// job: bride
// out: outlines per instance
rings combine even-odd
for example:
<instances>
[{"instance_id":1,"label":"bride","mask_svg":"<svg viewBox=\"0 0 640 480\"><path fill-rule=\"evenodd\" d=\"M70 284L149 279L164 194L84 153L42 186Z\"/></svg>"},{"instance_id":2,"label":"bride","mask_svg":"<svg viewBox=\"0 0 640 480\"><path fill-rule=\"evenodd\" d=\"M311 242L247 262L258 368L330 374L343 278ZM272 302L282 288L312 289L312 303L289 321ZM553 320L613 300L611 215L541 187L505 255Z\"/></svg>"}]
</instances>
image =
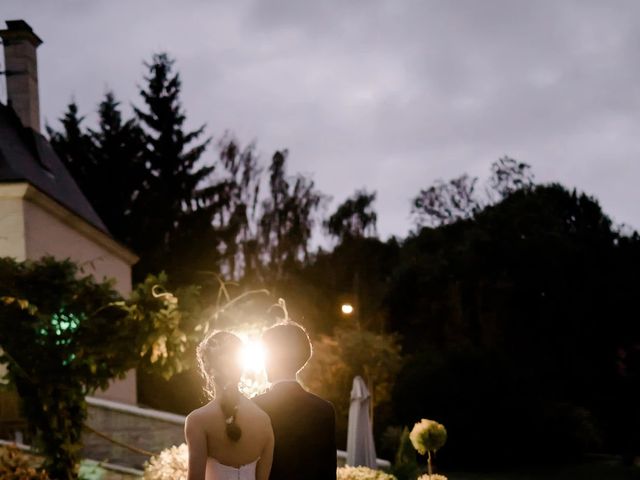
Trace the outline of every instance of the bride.
<instances>
[{"instance_id":1,"label":"bride","mask_svg":"<svg viewBox=\"0 0 640 480\"><path fill-rule=\"evenodd\" d=\"M197 348L197 358L202 373L206 381L206 390L212 400L204 406L190 413L185 421L185 435L189 453L188 472L188 480L220 480L232 478L238 480L268 480L273 456L274 439L269 416L239 392L238 385L242 372L241 360L242 342L238 337L228 332L218 331L207 336Z\"/></svg>"}]
</instances>

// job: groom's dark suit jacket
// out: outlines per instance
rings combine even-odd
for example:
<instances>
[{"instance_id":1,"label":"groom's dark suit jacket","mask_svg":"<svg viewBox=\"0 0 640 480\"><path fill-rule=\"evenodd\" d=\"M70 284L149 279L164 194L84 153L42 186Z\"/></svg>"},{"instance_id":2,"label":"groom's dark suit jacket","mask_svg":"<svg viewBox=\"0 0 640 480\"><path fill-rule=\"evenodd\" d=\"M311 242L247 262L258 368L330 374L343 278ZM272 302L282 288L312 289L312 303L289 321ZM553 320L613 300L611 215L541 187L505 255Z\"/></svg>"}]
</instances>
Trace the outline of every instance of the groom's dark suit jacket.
<instances>
[{"instance_id":1,"label":"groom's dark suit jacket","mask_svg":"<svg viewBox=\"0 0 640 480\"><path fill-rule=\"evenodd\" d=\"M332 404L304 390L300 384L292 381L275 384L268 392L254 398L255 403L270 416L275 439L273 464L269 480L336 480L335 412Z\"/></svg>"}]
</instances>

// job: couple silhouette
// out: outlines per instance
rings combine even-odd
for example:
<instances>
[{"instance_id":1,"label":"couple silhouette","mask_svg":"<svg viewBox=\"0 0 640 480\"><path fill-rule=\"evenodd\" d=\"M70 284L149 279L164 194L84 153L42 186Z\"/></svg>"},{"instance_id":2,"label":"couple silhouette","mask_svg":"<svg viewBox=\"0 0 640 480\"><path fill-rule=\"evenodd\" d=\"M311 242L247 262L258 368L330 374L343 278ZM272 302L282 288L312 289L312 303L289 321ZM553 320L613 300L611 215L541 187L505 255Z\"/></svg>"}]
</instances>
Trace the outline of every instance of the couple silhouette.
<instances>
[{"instance_id":1,"label":"couple silhouette","mask_svg":"<svg viewBox=\"0 0 640 480\"><path fill-rule=\"evenodd\" d=\"M185 435L189 451L188 480L295 480L299 479L318 480L336 480L335 412L332 404L305 390L297 380L297 373L306 365L312 354L311 342L304 328L291 321L271 326L262 336L265 352L265 368L271 387L267 392L249 400L237 389L243 372L241 357L243 343L236 335L223 331L213 332L202 341L197 350L197 357L200 369L206 381L206 390L212 400L204 406L190 413L185 421Z\"/></svg>"}]
</instances>

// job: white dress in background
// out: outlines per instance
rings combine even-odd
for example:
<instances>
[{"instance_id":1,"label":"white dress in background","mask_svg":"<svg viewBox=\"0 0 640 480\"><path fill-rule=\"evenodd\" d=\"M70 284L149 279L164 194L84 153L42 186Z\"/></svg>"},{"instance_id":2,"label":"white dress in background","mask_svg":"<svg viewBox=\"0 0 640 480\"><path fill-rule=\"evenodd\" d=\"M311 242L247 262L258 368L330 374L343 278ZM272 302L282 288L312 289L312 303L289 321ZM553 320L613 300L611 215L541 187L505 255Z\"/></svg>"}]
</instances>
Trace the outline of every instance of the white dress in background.
<instances>
[{"instance_id":1,"label":"white dress in background","mask_svg":"<svg viewBox=\"0 0 640 480\"><path fill-rule=\"evenodd\" d=\"M254 462L237 467L233 467L222 464L210 456L207 461L206 474L206 480L256 480L256 469L259 459L255 460Z\"/></svg>"}]
</instances>

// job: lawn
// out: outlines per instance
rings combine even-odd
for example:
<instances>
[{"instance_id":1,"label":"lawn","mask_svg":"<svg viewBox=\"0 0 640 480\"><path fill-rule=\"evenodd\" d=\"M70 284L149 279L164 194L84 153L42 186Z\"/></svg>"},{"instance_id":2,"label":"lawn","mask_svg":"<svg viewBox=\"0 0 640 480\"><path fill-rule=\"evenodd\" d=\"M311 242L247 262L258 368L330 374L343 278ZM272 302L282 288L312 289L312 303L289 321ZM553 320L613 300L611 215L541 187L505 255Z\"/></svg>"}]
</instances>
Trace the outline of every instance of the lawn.
<instances>
[{"instance_id":1,"label":"lawn","mask_svg":"<svg viewBox=\"0 0 640 480\"><path fill-rule=\"evenodd\" d=\"M577 480L640 480L640 466L630 467L621 466L619 459L610 457L600 457L575 465L552 467L532 467L520 469L514 472L474 473L441 472L451 480Z\"/></svg>"}]
</instances>

